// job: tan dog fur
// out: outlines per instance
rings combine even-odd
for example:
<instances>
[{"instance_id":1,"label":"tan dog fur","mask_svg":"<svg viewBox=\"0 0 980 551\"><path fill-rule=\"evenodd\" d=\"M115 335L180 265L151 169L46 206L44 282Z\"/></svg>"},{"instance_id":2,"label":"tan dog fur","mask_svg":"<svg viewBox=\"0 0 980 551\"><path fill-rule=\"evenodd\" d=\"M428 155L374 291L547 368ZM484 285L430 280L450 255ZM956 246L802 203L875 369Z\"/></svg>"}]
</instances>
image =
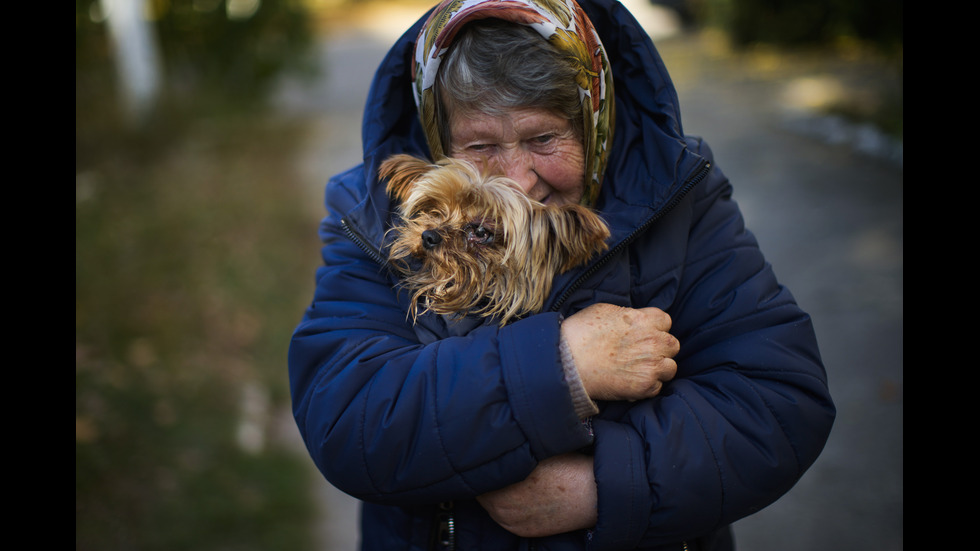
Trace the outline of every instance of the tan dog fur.
<instances>
[{"instance_id":1,"label":"tan dog fur","mask_svg":"<svg viewBox=\"0 0 980 551\"><path fill-rule=\"evenodd\" d=\"M482 173L466 161L447 159L435 164L407 155L395 155L382 163L379 172L382 179L388 179L387 193L399 201L400 222L391 230L395 235L388 259L405 277L404 286L413 293L410 314L414 320L419 314L419 307L439 314L474 315L497 318L501 326L517 317L539 311L550 291L553 276L585 262L607 248L608 228L595 211L580 205L548 206L529 198L513 181L501 176ZM411 257L421 260L422 269L414 270L408 261Z\"/></svg>"}]
</instances>

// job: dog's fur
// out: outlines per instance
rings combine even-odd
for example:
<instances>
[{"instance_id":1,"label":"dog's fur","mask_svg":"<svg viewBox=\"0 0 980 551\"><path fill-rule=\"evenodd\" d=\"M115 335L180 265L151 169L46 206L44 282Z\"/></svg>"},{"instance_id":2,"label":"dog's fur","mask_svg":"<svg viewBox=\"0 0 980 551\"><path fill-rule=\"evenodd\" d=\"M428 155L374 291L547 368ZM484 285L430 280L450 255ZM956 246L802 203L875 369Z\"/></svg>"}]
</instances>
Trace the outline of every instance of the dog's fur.
<instances>
[{"instance_id":1,"label":"dog's fur","mask_svg":"<svg viewBox=\"0 0 980 551\"><path fill-rule=\"evenodd\" d=\"M539 311L550 291L553 277L587 261L595 254L607 249L608 227L594 211L581 205L548 206L528 198L514 181L501 176L482 173L466 161L447 159L435 164L406 155L395 155L382 163L379 172L382 179L388 179L387 192L400 202L399 213L401 219L391 231L395 233L388 260L405 276L404 284L413 294L409 313L414 320L419 314L419 307L439 314L458 315L470 314L496 318L502 326L514 318ZM421 262L421 268L411 261L414 257Z\"/></svg>"}]
</instances>

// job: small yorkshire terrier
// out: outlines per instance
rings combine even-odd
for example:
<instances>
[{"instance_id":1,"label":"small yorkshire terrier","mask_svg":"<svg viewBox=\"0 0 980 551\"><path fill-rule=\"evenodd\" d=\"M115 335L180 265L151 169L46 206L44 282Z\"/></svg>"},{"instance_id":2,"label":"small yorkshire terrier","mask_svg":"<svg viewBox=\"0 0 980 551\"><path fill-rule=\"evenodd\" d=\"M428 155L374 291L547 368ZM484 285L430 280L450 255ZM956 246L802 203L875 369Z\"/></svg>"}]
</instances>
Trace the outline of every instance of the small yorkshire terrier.
<instances>
[{"instance_id":1,"label":"small yorkshire terrier","mask_svg":"<svg viewBox=\"0 0 980 551\"><path fill-rule=\"evenodd\" d=\"M548 206L531 199L511 180L502 176L482 173L465 160L445 159L436 164L407 155L396 155L382 162L379 172L382 179L388 179L387 194L401 202L399 209L401 220L391 231L395 234L388 259L405 277L404 285L413 293L409 314L416 320L421 310L448 315L473 315L496 318L502 326L512 319L539 311L550 291L554 276L585 262L608 247L605 241L610 234L606 224L593 210L580 205Z\"/></svg>"}]
</instances>

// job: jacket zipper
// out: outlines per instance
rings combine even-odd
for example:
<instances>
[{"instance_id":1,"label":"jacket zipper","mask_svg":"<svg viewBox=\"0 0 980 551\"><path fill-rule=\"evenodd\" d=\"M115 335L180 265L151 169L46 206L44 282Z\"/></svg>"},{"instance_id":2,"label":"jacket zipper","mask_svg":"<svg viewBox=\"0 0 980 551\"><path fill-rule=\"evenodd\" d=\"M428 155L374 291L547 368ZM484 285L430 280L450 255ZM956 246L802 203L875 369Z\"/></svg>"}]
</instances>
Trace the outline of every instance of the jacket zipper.
<instances>
[{"instance_id":1,"label":"jacket zipper","mask_svg":"<svg viewBox=\"0 0 980 551\"><path fill-rule=\"evenodd\" d=\"M353 227L348 221L346 217L341 219L342 227L345 233L354 243L374 261L382 266L388 266L387 262L382 256L380 250L367 242Z\"/></svg>"},{"instance_id":2,"label":"jacket zipper","mask_svg":"<svg viewBox=\"0 0 980 551\"><path fill-rule=\"evenodd\" d=\"M710 162L704 161L697 173L689 179L683 188L672 198L670 202L643 223L588 269L571 284L551 307L550 310L554 312L558 311L563 303L583 284L608 262L612 258L626 247L640 234L669 212L699 183L706 177L711 167Z\"/></svg>"}]
</instances>

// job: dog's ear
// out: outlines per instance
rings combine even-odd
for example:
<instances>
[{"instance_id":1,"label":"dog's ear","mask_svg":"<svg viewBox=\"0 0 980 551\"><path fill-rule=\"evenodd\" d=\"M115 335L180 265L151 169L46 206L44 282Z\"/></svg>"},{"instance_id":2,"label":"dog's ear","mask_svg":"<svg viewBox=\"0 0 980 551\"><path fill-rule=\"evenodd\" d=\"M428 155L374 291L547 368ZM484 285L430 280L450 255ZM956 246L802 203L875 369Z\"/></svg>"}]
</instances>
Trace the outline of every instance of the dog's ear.
<instances>
[{"instance_id":1,"label":"dog's ear","mask_svg":"<svg viewBox=\"0 0 980 551\"><path fill-rule=\"evenodd\" d=\"M588 243L595 253L604 250L608 247L606 240L610 237L611 233L605 221L594 211L587 207L579 205L574 205L573 207L578 217L579 224L582 229L583 241Z\"/></svg>"},{"instance_id":2,"label":"dog's ear","mask_svg":"<svg viewBox=\"0 0 980 551\"><path fill-rule=\"evenodd\" d=\"M608 227L601 217L592 210L581 205L573 204L557 208L562 214L551 219L557 241L552 245L561 252L562 262L559 270L564 271L587 261L595 254L604 251L609 247L605 240L611 235Z\"/></svg>"},{"instance_id":3,"label":"dog's ear","mask_svg":"<svg viewBox=\"0 0 980 551\"><path fill-rule=\"evenodd\" d=\"M390 157L381 163L379 170L379 178L383 180L388 179L386 190L388 195L401 201L405 201L411 191L413 183L420 177L431 170L434 166L425 160L404 154L399 154Z\"/></svg>"}]
</instances>

